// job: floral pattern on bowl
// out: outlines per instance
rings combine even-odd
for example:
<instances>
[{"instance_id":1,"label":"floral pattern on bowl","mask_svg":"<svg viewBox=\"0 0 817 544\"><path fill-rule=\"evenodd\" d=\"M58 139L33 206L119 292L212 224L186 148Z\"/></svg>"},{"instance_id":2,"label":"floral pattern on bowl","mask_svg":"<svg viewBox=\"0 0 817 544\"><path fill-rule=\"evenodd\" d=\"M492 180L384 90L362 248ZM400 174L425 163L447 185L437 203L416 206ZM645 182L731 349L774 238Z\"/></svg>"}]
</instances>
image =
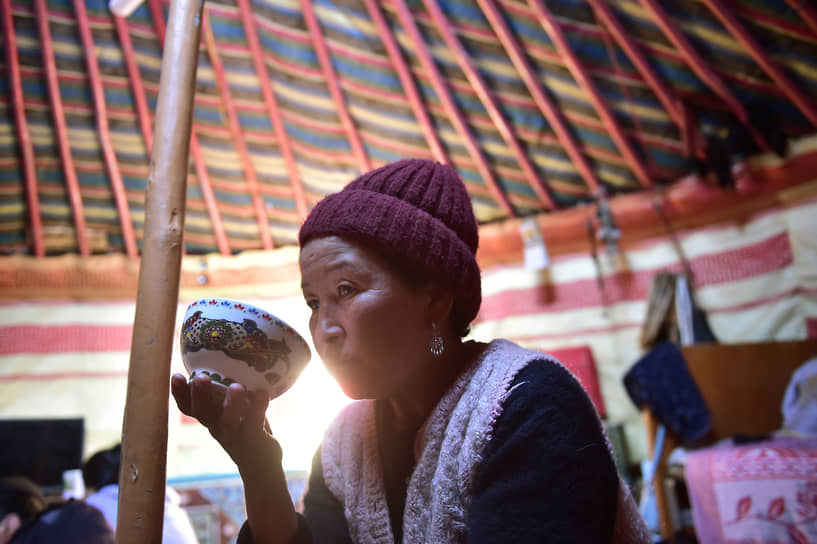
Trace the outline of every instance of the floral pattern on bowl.
<instances>
[{"instance_id":1,"label":"floral pattern on bowl","mask_svg":"<svg viewBox=\"0 0 817 544\"><path fill-rule=\"evenodd\" d=\"M226 298L208 298L195 301L186 310L180 337L180 349L185 366L192 376L197 372L204 372L221 385L237 382L251 390L264 389L271 398L279 396L293 384L311 356L308 345L298 332L274 315L250 304Z\"/></svg>"}]
</instances>

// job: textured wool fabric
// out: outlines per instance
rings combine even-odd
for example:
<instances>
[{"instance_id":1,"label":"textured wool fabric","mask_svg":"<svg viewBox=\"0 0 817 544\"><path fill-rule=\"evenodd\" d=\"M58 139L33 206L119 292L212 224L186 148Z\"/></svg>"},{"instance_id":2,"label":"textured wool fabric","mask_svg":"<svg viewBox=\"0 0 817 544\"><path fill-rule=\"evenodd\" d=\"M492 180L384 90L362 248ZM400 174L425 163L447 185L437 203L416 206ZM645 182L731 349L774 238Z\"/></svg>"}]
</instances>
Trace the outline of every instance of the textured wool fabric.
<instances>
[{"instance_id":1,"label":"textured wool fabric","mask_svg":"<svg viewBox=\"0 0 817 544\"><path fill-rule=\"evenodd\" d=\"M357 241L371 248L401 270L406 270L416 277L433 280L436 285L454 294L455 306L464 322L469 323L477 314L481 301L480 273L475 257L478 244L478 229L469 196L461 179L452 167L428 160L404 159L366 173L351 182L342 190L326 197L313 208L299 232L300 247L315 236L337 235Z\"/></svg>"}]
</instances>

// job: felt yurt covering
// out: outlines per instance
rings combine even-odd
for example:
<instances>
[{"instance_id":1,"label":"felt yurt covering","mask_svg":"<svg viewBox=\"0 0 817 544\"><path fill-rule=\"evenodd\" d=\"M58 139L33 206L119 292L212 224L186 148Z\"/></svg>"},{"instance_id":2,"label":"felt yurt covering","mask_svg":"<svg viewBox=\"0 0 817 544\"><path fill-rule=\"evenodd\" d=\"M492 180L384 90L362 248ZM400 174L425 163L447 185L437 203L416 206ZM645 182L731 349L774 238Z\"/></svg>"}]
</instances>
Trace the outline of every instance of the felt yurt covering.
<instances>
[{"instance_id":1,"label":"felt yurt covering","mask_svg":"<svg viewBox=\"0 0 817 544\"><path fill-rule=\"evenodd\" d=\"M363 171L402 157L425 157L452 164L464 178L480 223L484 302L470 335L478 340L501 336L544 351L586 346L592 354L609 422L623 424L630 456L636 463L646 452L639 414L622 389L621 377L643 352L638 342L653 276L664 270L692 270L694 294L719 342L799 339L817 334L817 104L817 11L807 3L781 0L611 0L387 0L206 0L204 8L189 166L180 297L166 302L180 309L199 297L228 296L259 304L289 321L308 339L307 310L300 295L295 238L300 221L317 201ZM145 195L168 3L146 0L126 17L114 16L104 0L2 0L2 69L0 81L0 418L84 417L86 454L118 441L121 430L144 220ZM272 403L268 413L289 468L306 469L326 423L346 401L315 358L294 388ZM169 476L234 470L206 431L170 407ZM548 255L548 263L525 260L532 227L543 241L532 249ZM621 238L606 236L603 209L609 209ZM183 370L175 352L173 370Z\"/></svg>"}]
</instances>

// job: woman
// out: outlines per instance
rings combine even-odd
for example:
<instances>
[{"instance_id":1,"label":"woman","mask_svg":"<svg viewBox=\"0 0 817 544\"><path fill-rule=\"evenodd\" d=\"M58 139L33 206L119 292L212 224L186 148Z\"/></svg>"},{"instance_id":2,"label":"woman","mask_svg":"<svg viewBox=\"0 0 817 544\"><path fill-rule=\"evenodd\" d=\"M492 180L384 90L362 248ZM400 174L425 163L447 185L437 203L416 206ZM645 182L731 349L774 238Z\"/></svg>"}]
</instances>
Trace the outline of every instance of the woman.
<instances>
[{"instance_id":1,"label":"woman","mask_svg":"<svg viewBox=\"0 0 817 544\"><path fill-rule=\"evenodd\" d=\"M212 403L207 376L197 376L190 385L181 374L173 376L172 389L180 410L199 419L234 459L244 482L248 518L239 537L239 543L346 542L649 542L649 538L625 485L621 483L600 422L589 399L573 376L552 358L499 339L489 344L462 341L481 303L480 277L475 255L478 243L477 225L465 187L453 168L430 161L407 159L368 172L314 206L299 233L302 292L311 311L310 330L319 356L347 395L356 400L332 422L314 459L302 514L294 511L286 486L279 446L265 426L266 396L248 393L238 384L231 385L222 404Z\"/></svg>"}]
</instances>

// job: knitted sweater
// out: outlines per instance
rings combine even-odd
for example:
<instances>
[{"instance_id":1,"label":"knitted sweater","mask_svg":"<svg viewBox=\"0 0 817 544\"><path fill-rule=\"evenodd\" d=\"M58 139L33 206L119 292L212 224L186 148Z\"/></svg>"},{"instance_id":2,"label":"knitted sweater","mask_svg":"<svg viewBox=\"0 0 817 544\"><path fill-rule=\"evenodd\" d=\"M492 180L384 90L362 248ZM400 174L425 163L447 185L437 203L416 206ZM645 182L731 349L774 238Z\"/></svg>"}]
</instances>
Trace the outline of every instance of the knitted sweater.
<instances>
[{"instance_id":1,"label":"knitted sweater","mask_svg":"<svg viewBox=\"0 0 817 544\"><path fill-rule=\"evenodd\" d=\"M462 375L442 399L421 431L421 451L407 487L405 512L389 512L375 433L375 403L366 401L351 404L330 427L314 463L297 542L392 542L399 539L405 542L650 542L649 537L625 485L621 485L600 423L586 394L566 369L541 353L524 350L506 341L494 341L479 360ZM245 523L239 543L251 542Z\"/></svg>"}]
</instances>

